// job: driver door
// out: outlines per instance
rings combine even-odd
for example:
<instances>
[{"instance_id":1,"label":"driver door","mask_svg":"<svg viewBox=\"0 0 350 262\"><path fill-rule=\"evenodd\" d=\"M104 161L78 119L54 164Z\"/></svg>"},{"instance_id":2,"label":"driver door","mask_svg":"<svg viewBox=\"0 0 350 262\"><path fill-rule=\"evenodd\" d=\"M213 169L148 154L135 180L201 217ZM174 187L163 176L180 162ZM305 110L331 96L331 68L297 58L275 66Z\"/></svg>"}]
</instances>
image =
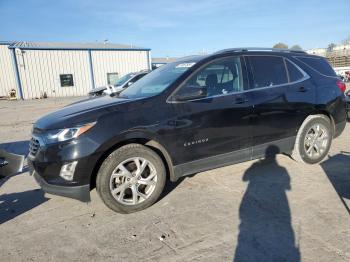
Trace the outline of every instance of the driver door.
<instances>
[{"instance_id":1,"label":"driver door","mask_svg":"<svg viewBox=\"0 0 350 262\"><path fill-rule=\"evenodd\" d=\"M248 82L246 74L246 70L242 58L236 56L217 59L205 65L190 76L179 88L172 97L176 97L179 93L182 97L196 88L206 89L207 95L199 99L193 99L177 101L172 101L175 113L175 127L172 134L170 146L170 150L176 153L173 161L176 169L183 175L250 159L251 155L252 137L252 133L250 120L252 112L253 100L249 92L244 92Z\"/></svg>"}]
</instances>

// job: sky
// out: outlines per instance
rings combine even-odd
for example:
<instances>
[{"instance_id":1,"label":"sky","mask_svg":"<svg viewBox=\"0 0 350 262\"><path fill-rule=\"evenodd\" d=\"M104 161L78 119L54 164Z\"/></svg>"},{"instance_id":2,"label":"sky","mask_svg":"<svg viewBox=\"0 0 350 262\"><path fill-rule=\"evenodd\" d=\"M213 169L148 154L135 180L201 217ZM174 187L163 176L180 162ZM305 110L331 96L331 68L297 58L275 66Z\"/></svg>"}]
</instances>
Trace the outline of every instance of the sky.
<instances>
[{"instance_id":1,"label":"sky","mask_svg":"<svg viewBox=\"0 0 350 262\"><path fill-rule=\"evenodd\" d=\"M324 47L333 42L338 43L350 36L350 19L347 13L350 8L350 0L288 0L230 0L175 0L171 1L163 0L123 0L54 0L0 0L0 40L31 41L86 42L102 42L107 39L110 43L129 44L136 46L151 48L153 57L176 57L204 52L209 53L225 48L238 47L272 47L275 43L284 42L290 46L297 44L306 49Z\"/></svg>"}]
</instances>

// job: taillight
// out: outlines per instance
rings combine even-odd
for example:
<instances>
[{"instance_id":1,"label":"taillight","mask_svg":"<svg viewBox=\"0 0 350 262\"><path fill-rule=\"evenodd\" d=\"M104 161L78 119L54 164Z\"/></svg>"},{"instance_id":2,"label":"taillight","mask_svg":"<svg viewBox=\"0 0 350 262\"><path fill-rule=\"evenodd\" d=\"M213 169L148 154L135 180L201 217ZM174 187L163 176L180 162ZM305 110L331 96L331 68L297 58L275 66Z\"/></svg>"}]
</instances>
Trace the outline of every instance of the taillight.
<instances>
[{"instance_id":1,"label":"taillight","mask_svg":"<svg viewBox=\"0 0 350 262\"><path fill-rule=\"evenodd\" d=\"M337 79L336 84L340 90L344 93L346 91L346 87L345 83L338 80Z\"/></svg>"}]
</instances>

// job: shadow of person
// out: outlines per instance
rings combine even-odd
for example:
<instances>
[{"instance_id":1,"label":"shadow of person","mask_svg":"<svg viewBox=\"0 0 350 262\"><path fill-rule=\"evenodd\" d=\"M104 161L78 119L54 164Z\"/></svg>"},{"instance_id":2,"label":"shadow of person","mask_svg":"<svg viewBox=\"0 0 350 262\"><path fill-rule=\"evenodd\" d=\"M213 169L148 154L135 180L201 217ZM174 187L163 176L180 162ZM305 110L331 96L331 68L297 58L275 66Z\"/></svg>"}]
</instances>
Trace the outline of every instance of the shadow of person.
<instances>
[{"instance_id":1,"label":"shadow of person","mask_svg":"<svg viewBox=\"0 0 350 262\"><path fill-rule=\"evenodd\" d=\"M34 189L36 190L32 190L21 192L8 194L4 194L0 196L0 225L32 209L49 200L49 198L46 198L43 191L39 189Z\"/></svg>"},{"instance_id":2,"label":"shadow of person","mask_svg":"<svg viewBox=\"0 0 350 262\"><path fill-rule=\"evenodd\" d=\"M291 189L290 184L290 178L286 169L278 164L276 160L276 156L279 152L278 147L272 145L267 148L265 152L265 159L255 163L244 173L243 180L249 183L246 191L242 199L239 211L240 219L239 234L234 257L234 261L300 261L300 254L299 249L295 244L294 232L291 223L291 213L286 193L286 191Z\"/></svg>"}]
</instances>

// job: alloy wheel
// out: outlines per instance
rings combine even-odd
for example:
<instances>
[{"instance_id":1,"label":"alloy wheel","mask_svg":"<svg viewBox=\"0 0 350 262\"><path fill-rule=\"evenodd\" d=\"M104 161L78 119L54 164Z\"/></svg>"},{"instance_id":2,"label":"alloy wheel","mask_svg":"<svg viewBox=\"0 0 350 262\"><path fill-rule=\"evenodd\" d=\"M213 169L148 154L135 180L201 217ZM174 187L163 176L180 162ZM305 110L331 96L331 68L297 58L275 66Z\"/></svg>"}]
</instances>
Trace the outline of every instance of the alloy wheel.
<instances>
[{"instance_id":1,"label":"alloy wheel","mask_svg":"<svg viewBox=\"0 0 350 262\"><path fill-rule=\"evenodd\" d=\"M140 157L133 157L135 158L130 158L124 161L117 166L112 173L110 179L110 191L113 197L120 203L126 205L136 205L143 202L151 196L156 186L157 180L157 173L155 168L153 164L148 160L144 158Z\"/></svg>"},{"instance_id":2,"label":"alloy wheel","mask_svg":"<svg viewBox=\"0 0 350 262\"><path fill-rule=\"evenodd\" d=\"M329 141L329 132L327 128L322 124L318 123L311 126L307 132L304 141L304 148L307 155L312 159L316 159L320 157L327 149Z\"/></svg>"}]
</instances>

